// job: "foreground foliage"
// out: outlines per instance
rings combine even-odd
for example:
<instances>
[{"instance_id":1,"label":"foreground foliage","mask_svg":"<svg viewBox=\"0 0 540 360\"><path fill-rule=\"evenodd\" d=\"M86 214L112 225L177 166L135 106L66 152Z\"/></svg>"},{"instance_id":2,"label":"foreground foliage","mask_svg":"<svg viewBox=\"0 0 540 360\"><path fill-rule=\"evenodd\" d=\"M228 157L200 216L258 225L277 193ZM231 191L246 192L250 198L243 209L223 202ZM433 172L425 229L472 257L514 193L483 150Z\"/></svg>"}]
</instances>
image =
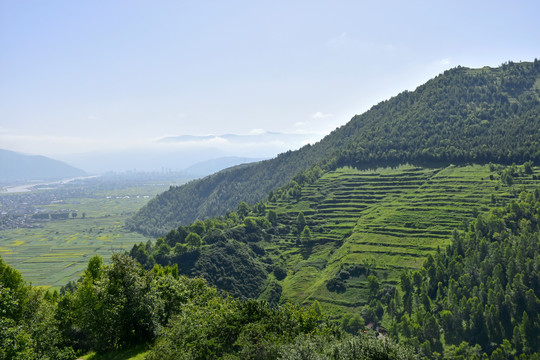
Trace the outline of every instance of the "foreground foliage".
<instances>
[{"instance_id":1,"label":"foreground foliage","mask_svg":"<svg viewBox=\"0 0 540 360\"><path fill-rule=\"evenodd\" d=\"M417 358L411 352L405 348L395 345L391 340L375 340L369 336L345 337L340 340L334 338L321 336L310 337L301 335L297 338L293 344L282 347L280 354L280 359L289 360L374 360L385 360L390 359L411 360Z\"/></svg>"},{"instance_id":2,"label":"foreground foliage","mask_svg":"<svg viewBox=\"0 0 540 360\"><path fill-rule=\"evenodd\" d=\"M54 315L56 308L56 297L44 296L44 292L26 284L20 273L3 262L0 257L0 359L73 359L75 352L64 343Z\"/></svg>"},{"instance_id":3,"label":"foreground foliage","mask_svg":"<svg viewBox=\"0 0 540 360\"><path fill-rule=\"evenodd\" d=\"M129 255L114 254L111 265L105 265L97 255L91 259L85 272L78 282L62 289L62 294L39 291L26 284L18 272L0 261L0 359L75 359L77 354L98 351L92 358L103 358L104 354L125 357L126 352L110 352L119 349L141 348L145 344L156 343L146 355L145 359L206 359L210 358L245 359L288 359L313 347L317 347L308 358L327 359L328 350L322 348L322 340L334 348L332 359L350 359L349 353L368 355L378 353L379 359L411 359L411 352L393 344L364 334L360 339L347 337L321 314L319 308L307 308L290 304L274 307L264 301L234 299L209 286L201 278L192 279L179 275L176 267L161 267L157 265L150 270L145 270ZM349 349L341 355L341 349ZM359 359L371 357L353 357Z\"/></svg>"}]
</instances>

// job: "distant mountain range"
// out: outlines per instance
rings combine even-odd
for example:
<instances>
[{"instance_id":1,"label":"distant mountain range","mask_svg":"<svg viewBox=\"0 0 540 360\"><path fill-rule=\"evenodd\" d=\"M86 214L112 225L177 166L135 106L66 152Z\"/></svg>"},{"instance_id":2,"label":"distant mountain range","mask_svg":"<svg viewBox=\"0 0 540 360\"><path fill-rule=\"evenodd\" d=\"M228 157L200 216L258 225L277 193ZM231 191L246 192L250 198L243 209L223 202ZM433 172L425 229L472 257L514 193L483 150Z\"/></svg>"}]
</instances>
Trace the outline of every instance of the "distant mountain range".
<instances>
[{"instance_id":1,"label":"distant mountain range","mask_svg":"<svg viewBox=\"0 0 540 360\"><path fill-rule=\"evenodd\" d=\"M245 158L246 154L251 158L264 159L271 158L284 151L299 148L307 143L318 140L318 134L292 134L273 132L243 135L239 134L207 135L184 135L164 137L143 145L139 148L133 148L113 151L93 152L74 154L62 154L61 160L84 169L90 173L96 173L134 171L151 172L165 170L179 172L199 163L222 158ZM252 162L253 160L228 163L213 172L245 162ZM197 171L196 175L208 175L208 172L202 173Z\"/></svg>"},{"instance_id":2,"label":"distant mountain range","mask_svg":"<svg viewBox=\"0 0 540 360\"><path fill-rule=\"evenodd\" d=\"M18 181L37 180L50 180L66 178L83 176L87 175L85 171L74 167L60 161L43 156L35 155L27 155L3 149L0 149L0 183L5 183Z\"/></svg>"},{"instance_id":3,"label":"distant mountain range","mask_svg":"<svg viewBox=\"0 0 540 360\"><path fill-rule=\"evenodd\" d=\"M224 140L229 142L238 144L255 143L265 143L278 142L295 143L305 141L306 137L306 134L289 134L277 132L262 132L260 133L243 135L237 134L209 135L198 136L196 135L182 135L162 138L157 142L170 143L177 142L175 143L188 142L197 142L215 140Z\"/></svg>"},{"instance_id":4,"label":"distant mountain range","mask_svg":"<svg viewBox=\"0 0 540 360\"><path fill-rule=\"evenodd\" d=\"M34 180L54 180L88 175L85 171L69 165L64 162L52 159L44 156L23 154L4 149L0 149L0 184L5 184L14 182ZM193 179L203 177L234 166L255 162L263 160L263 158L237 157L235 156L224 156L201 161L177 171L177 173L185 175L189 179ZM144 169L145 159L134 157L129 160L134 162L134 168ZM120 154L116 155L121 159L124 154ZM121 173L123 169L119 168L117 172ZM139 167L135 166L139 160Z\"/></svg>"}]
</instances>

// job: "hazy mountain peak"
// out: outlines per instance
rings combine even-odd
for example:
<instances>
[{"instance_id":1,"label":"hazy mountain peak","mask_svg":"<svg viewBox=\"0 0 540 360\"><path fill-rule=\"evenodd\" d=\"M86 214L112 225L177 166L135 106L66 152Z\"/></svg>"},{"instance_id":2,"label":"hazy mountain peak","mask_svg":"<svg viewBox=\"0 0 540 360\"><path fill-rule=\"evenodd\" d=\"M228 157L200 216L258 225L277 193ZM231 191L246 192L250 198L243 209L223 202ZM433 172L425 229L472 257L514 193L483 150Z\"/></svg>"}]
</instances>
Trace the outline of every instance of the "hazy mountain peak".
<instances>
[{"instance_id":1,"label":"hazy mountain peak","mask_svg":"<svg viewBox=\"0 0 540 360\"><path fill-rule=\"evenodd\" d=\"M0 149L0 182L5 183L14 181L37 180L47 180L83 176L87 175L84 171L69 165L63 162L39 155L29 155L15 152L3 149Z\"/></svg>"}]
</instances>

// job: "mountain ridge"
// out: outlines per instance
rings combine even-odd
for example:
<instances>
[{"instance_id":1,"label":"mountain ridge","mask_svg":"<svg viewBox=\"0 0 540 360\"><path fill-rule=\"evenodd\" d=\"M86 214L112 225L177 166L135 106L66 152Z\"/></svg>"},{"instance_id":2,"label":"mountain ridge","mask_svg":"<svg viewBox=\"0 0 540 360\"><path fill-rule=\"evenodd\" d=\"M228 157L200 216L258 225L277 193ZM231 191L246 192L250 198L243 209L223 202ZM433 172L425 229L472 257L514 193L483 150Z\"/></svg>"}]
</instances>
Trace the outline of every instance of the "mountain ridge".
<instances>
[{"instance_id":1,"label":"mountain ridge","mask_svg":"<svg viewBox=\"0 0 540 360\"><path fill-rule=\"evenodd\" d=\"M508 164L530 160L540 161L540 152L538 116L540 112L540 61L517 63L508 62L497 68L472 69L459 67L446 71L412 91L405 91L374 106L363 114L354 116L347 124L336 129L317 143L281 154L273 159L217 173L197 181L171 189L152 200L127 223L128 228L147 234L162 235L169 229L201 219L223 214L228 210L235 208L241 200L253 205L266 197L269 192L287 183L300 173L317 164L324 169L334 169L340 166L371 167L396 165L407 163L446 165L452 163L460 164L472 162L481 163L495 162Z\"/></svg>"}]
</instances>

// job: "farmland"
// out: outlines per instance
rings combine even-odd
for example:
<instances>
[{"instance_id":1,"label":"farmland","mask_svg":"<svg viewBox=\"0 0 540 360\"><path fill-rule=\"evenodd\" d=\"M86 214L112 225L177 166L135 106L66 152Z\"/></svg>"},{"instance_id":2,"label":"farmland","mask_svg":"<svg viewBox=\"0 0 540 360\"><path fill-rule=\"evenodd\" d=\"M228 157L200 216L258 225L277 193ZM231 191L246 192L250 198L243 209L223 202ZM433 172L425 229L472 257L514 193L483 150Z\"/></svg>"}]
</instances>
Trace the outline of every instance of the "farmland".
<instances>
[{"instance_id":1,"label":"farmland","mask_svg":"<svg viewBox=\"0 0 540 360\"><path fill-rule=\"evenodd\" d=\"M145 242L150 238L126 230L123 225L126 219L158 193L168 188L169 184L161 181L135 182L120 182L108 180L61 186L52 189L40 189L18 194L4 194L0 195L3 228L0 232L0 255L4 261L19 270L27 280L36 286L59 288L68 282L78 278L92 256L101 255L108 262L112 253L126 251L136 243Z\"/></svg>"},{"instance_id":2,"label":"farmland","mask_svg":"<svg viewBox=\"0 0 540 360\"><path fill-rule=\"evenodd\" d=\"M281 200L270 203L269 207L277 212L280 221L292 226L301 211L305 216L306 222L311 229L313 239L311 247L299 247L293 234L270 246L267 250L281 258L288 270L288 276L282 281L283 297L308 303L317 300L326 308L332 311L355 311L365 304L368 297L367 273L376 274L381 284L398 285L400 273L404 270L419 269L428 254L432 254L449 244L454 229L462 228L477 215L500 203L505 199L514 198L522 189L534 189L538 184L539 168L534 168L532 174L524 174L522 167L516 167L511 186L500 180L509 167L483 165L453 166L442 168L421 168L408 165L395 168L383 168L371 170L359 170L351 168L341 168L325 174L313 184L303 188L301 200L293 203ZM333 289L328 285L331 280L340 285Z\"/></svg>"}]
</instances>

